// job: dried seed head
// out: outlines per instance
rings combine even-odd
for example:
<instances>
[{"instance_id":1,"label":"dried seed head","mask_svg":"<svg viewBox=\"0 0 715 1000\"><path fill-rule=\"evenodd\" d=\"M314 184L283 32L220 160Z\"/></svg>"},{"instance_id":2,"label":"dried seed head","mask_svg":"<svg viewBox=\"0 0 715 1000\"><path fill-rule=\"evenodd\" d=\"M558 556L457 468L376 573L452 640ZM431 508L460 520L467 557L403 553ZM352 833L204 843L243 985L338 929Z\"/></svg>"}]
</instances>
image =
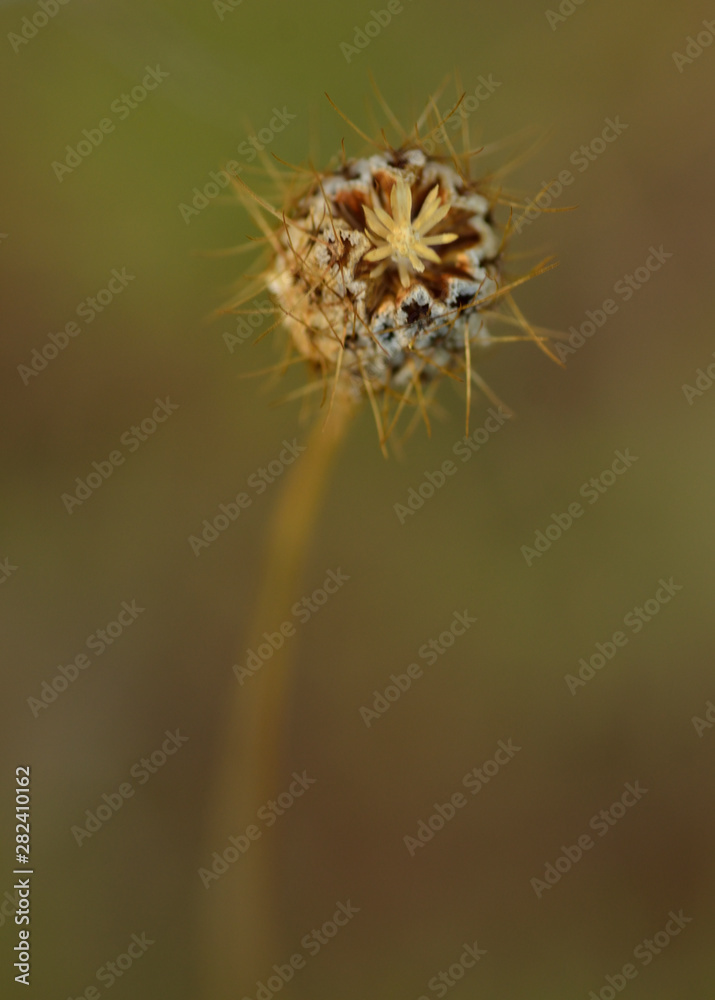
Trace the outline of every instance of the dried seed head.
<instances>
[{"instance_id":1,"label":"dried seed head","mask_svg":"<svg viewBox=\"0 0 715 1000\"><path fill-rule=\"evenodd\" d=\"M416 130L395 149L385 142L375 155L344 160L338 169L321 173L306 171L304 187L288 199L281 212L254 195L256 202L282 223L271 230L254 205L254 215L260 218L272 256L263 277L299 356L333 386L357 398L368 393L374 406L382 396L384 414L395 399L400 410L408 400L424 409L423 388L445 374L469 386L472 380L485 387L472 368L473 349L503 339L534 339L544 351L544 338L536 335L515 306L509 318L498 310L514 285L504 281L503 254L506 233L497 226L494 210L500 195L470 175L474 151L435 156ZM490 326L501 319L521 325L522 337L493 337Z\"/></svg>"},{"instance_id":2,"label":"dried seed head","mask_svg":"<svg viewBox=\"0 0 715 1000\"><path fill-rule=\"evenodd\" d=\"M375 390L393 388L402 391L418 374L423 382L435 377L441 369L464 371L465 336L475 336L480 329L479 303L497 291L499 240L489 220L490 201L466 184L453 167L430 159L418 148L349 161L338 174L322 176L296 203L268 276L268 287L285 313L285 323L301 353L317 365L334 371L342 353L341 374L361 392L366 377Z\"/></svg>"}]
</instances>

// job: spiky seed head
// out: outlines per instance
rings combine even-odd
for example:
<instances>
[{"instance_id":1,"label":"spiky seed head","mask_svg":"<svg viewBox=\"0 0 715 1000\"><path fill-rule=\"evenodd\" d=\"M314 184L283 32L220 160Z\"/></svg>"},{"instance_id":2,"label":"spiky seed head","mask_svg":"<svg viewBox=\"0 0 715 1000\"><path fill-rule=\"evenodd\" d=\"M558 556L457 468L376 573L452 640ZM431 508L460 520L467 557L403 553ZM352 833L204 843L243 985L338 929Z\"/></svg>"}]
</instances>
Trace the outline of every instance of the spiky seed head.
<instances>
[{"instance_id":1,"label":"spiky seed head","mask_svg":"<svg viewBox=\"0 0 715 1000\"><path fill-rule=\"evenodd\" d=\"M247 202L262 227L271 258L261 278L273 297L279 315L296 351L333 390L356 399L368 394L376 412L387 413L393 400L399 412L406 401L417 402L426 419L423 388L445 374L467 386L467 424L472 380L496 400L472 366L474 349L502 340L533 340L547 354L553 355L523 317L508 293L512 287L554 265L545 260L526 276L509 283L504 276L504 249L507 233L494 216L500 193L472 176L473 156L467 134L463 153L457 154L450 145L446 155L436 155L416 127L412 135L403 130L400 145L373 144L379 152L359 158L344 158L335 169L303 171L304 184L278 209L248 191ZM521 327L521 336L493 336L491 326L502 318ZM270 227L257 206L281 223ZM507 300L513 313L504 317L499 308ZM444 120L437 115L436 130L444 133ZM248 189L236 184L244 196ZM382 443L387 434L380 428Z\"/></svg>"},{"instance_id":2,"label":"spiky seed head","mask_svg":"<svg viewBox=\"0 0 715 1000\"><path fill-rule=\"evenodd\" d=\"M267 285L285 315L284 321L299 351L319 368L335 373L340 355L340 377L361 394L366 378L375 392L394 389L401 393L416 377L426 383L444 370L465 373L465 338L487 341L489 336L479 310L497 290L500 276L499 239L492 218L490 200L448 163L432 159L420 148L404 148L346 162L337 173L319 175L295 203L267 274Z\"/></svg>"}]
</instances>

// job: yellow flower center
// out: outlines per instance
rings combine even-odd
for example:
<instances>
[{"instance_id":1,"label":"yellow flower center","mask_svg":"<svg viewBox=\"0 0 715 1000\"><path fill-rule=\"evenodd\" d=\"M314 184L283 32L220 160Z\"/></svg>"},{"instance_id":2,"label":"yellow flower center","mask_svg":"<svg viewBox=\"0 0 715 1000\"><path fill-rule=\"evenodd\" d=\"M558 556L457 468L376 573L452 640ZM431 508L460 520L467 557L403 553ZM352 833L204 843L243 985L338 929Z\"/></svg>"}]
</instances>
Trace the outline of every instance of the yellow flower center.
<instances>
[{"instance_id":1,"label":"yellow flower center","mask_svg":"<svg viewBox=\"0 0 715 1000\"><path fill-rule=\"evenodd\" d=\"M453 233L443 233L430 236L426 235L447 216L451 207L450 202L441 203L438 183L428 192L418 216L412 221L412 187L402 178L398 178L392 188L390 198L391 215L375 200L372 208L365 207L364 212L367 226L366 234L376 247L365 255L366 260L379 263L371 273L374 278L383 273L391 262L396 264L402 285L408 288L413 272L423 272L425 268L424 261L440 264L440 257L431 247L453 242L459 237Z\"/></svg>"}]
</instances>

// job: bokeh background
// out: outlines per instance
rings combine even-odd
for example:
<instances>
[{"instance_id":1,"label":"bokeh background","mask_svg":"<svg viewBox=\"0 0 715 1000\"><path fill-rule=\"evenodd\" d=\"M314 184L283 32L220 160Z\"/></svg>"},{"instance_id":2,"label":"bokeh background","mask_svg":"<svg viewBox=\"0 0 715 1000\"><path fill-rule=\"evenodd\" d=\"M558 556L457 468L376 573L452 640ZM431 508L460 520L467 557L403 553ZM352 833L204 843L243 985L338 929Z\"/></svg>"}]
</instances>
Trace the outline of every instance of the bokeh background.
<instances>
[{"instance_id":1,"label":"bokeh background","mask_svg":"<svg viewBox=\"0 0 715 1000\"><path fill-rule=\"evenodd\" d=\"M351 580L298 633L284 773L306 769L317 782L269 832L280 915L274 962L285 963L304 936L349 898L361 911L282 991L288 997L441 997L428 982L475 941L488 953L448 994L542 998L611 995L607 983L676 910L693 920L626 988L632 999L712 996L714 732L693 726L715 694L712 621L714 391L688 401L683 391L715 351L712 269L715 47L678 69L672 57L714 12L704 4L584 3L552 27L541 2L407 1L376 39L349 62L340 47L372 18L369 3L239 3L70 0L16 52L9 38L39 6L5 1L0 8L4 148L1 191L3 488L0 556L16 567L0 586L3 665L0 891L12 889L13 768L30 762L33 770L33 996L75 998L97 983L96 972L143 931L156 943L111 988L112 997L193 999L202 995L200 925L206 893L196 872L207 863L206 801L235 682L230 666L246 652L265 534L281 485L271 487L209 548L195 557L187 539L290 440L308 435L296 404L274 405L283 387L241 377L274 361L280 333L227 350L236 319L205 322L251 259L200 256L257 233L242 207L220 197L187 222L179 210L278 108L296 116L268 147L289 162L328 157L344 137L354 155L363 148L325 101L324 91L368 131L369 68L398 114L409 122L446 75L458 71L468 94L490 73L501 85L469 119L479 143L509 142L504 158L542 139L508 179L514 192L531 198L617 115L629 127L559 199L576 212L541 216L512 243L514 253L557 253L561 267L520 290L517 301L534 323L561 330L577 325L660 245L673 256L560 370L528 343L505 347L486 356L479 370L518 414L418 514L401 525L393 507L446 459L463 432L463 400L444 385L444 417L412 437L401 460L381 458L367 408L352 428L326 495L299 599L339 566ZM509 738L524 749L413 858L402 839L461 787L462 777ZM465 608L478 622L373 727L358 712ZM621 449L639 459L543 556L528 567L521 550ZM61 498L167 395L180 407L81 507L68 514ZM177 727L189 740L96 834L78 846L71 830ZM147 610L36 719L28 701L131 599ZM576 696L563 680L655 592L662 576L683 588ZM636 779L649 791L542 899L530 884ZM136 275L124 291L26 385L18 369L106 283L113 267ZM59 181L51 165L109 114L117 127L73 172ZM156 64L170 75L123 121L109 108ZM3 991L12 989L14 927L6 906L1 927ZM222 995L255 998L259 975L248 969ZM489 404L475 397L472 425L482 424Z\"/></svg>"}]
</instances>

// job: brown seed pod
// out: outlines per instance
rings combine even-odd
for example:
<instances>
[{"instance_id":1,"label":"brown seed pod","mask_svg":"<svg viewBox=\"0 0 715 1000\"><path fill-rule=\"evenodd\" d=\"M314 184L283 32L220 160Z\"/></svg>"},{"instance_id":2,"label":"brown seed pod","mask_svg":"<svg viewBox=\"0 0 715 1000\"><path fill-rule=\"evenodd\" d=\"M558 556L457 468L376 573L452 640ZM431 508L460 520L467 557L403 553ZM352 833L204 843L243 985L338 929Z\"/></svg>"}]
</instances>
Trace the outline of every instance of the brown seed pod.
<instances>
[{"instance_id":1,"label":"brown seed pod","mask_svg":"<svg viewBox=\"0 0 715 1000\"><path fill-rule=\"evenodd\" d=\"M476 150L470 150L466 131L463 152L455 152L443 125L458 112L461 100L445 120L439 116L432 101L410 135L403 129L400 144L376 143L357 130L377 151L358 159L343 155L341 164L325 171L295 169L302 181L279 210L238 182L237 186L262 228L271 255L261 280L275 301L280 326L289 332L292 348L323 381L333 397L337 390L356 399L369 395L383 445L405 405L415 405L429 427L426 407L443 375L465 384L468 410L472 382L498 402L473 367L474 352L504 340L533 340L552 358L544 336L535 333L510 296L511 288L555 265L545 260L529 274L511 281L505 278L504 255L510 222L500 227L496 220L496 207L507 203L486 179L473 178ZM520 327L518 336L497 336L492 329L501 321ZM443 155L436 155L431 137L439 131L447 143ZM437 122L424 137L419 134L433 115Z\"/></svg>"}]
</instances>

